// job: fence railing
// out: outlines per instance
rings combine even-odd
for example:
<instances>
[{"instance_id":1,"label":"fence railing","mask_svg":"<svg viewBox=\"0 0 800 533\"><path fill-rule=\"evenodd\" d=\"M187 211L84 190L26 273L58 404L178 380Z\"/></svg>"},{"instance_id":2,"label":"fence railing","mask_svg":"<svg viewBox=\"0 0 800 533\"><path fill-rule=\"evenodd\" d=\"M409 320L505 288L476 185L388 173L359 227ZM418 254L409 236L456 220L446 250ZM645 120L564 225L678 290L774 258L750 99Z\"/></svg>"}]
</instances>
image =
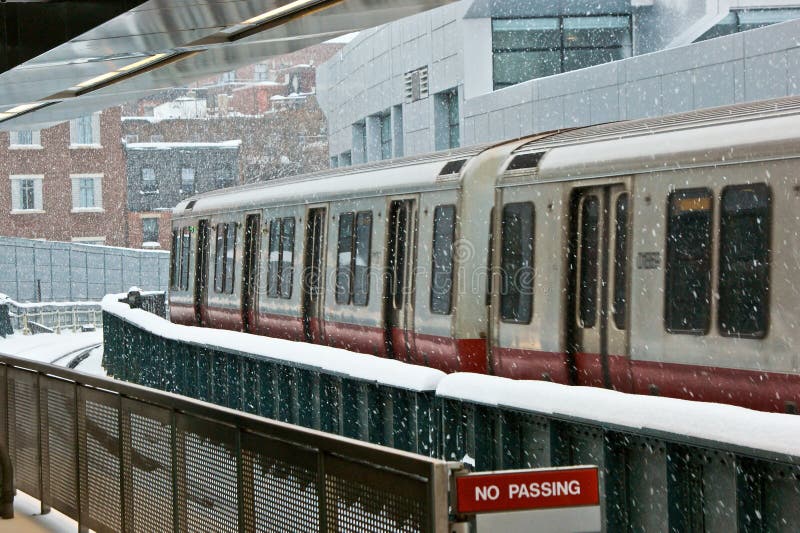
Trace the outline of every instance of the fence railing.
<instances>
[{"instance_id":1,"label":"fence railing","mask_svg":"<svg viewBox=\"0 0 800 533\"><path fill-rule=\"evenodd\" d=\"M123 382L81 374L59 367L0 356L0 426L15 472L17 488L40 500L44 513L52 506L78 522L80 530L111 531L410 531L447 532L448 463L441 461L301 428Z\"/></svg>"},{"instance_id":2,"label":"fence railing","mask_svg":"<svg viewBox=\"0 0 800 533\"><path fill-rule=\"evenodd\" d=\"M63 330L78 330L84 327L93 326L97 328L102 327L103 313L99 302L39 303L19 303L12 300L5 300L12 329L24 334L51 331L59 333Z\"/></svg>"},{"instance_id":3,"label":"fence railing","mask_svg":"<svg viewBox=\"0 0 800 533\"><path fill-rule=\"evenodd\" d=\"M104 320L104 363L109 375L291 423L449 460L473 457L477 470L486 470L595 464L600 465L604 531L800 531L800 454L702 438L633 423L608 423L599 407L594 414L578 417L531 409L486 402L484 390L453 397L434 390L405 390L300 364L203 344L169 339L108 311ZM785 434L800 434L800 420L788 415L756 414L762 424L781 423ZM707 408L698 407L699 419L718 425L719 421L703 415ZM750 423L752 418L733 416L730 424ZM678 408L690 410L690 402L685 402ZM458 376L444 377L441 384ZM169 331L166 322L159 332Z\"/></svg>"}]
</instances>

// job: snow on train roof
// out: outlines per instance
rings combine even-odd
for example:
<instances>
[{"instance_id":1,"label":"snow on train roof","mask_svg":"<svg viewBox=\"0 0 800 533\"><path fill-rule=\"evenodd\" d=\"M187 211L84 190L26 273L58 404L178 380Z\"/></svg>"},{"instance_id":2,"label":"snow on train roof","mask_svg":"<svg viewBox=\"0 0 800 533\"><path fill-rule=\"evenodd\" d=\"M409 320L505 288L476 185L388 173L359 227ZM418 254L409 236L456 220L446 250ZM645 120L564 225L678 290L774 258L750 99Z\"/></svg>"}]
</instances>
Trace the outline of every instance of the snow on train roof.
<instances>
[{"instance_id":1,"label":"snow on train roof","mask_svg":"<svg viewBox=\"0 0 800 533\"><path fill-rule=\"evenodd\" d=\"M708 109L654 118L624 121L568 130L528 143L514 152L509 160L521 154L545 153L539 162L537 172L539 180L603 176L671 168L798 154L797 141L800 137L800 97L787 97L777 99Z\"/></svg>"},{"instance_id":2,"label":"snow on train roof","mask_svg":"<svg viewBox=\"0 0 800 533\"><path fill-rule=\"evenodd\" d=\"M448 162L461 159L468 159L484 150L488 145L477 146L421 156L404 158L337 169L333 169L311 174L217 190L194 196L179 203L174 210L175 216L212 212L222 210L244 210L267 204L309 204L339 198L354 198L434 189L457 186L460 177L454 175L446 180L439 179L440 172ZM190 211L186 211L187 203L195 202Z\"/></svg>"}]
</instances>

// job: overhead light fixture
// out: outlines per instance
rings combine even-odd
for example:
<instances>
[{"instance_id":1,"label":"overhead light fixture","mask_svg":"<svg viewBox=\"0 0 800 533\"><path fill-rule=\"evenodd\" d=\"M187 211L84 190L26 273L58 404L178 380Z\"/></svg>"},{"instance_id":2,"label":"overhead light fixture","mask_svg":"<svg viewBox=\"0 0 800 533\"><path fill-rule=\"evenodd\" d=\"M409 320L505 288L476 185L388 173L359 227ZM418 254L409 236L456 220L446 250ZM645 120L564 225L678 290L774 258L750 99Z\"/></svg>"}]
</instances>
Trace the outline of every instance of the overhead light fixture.
<instances>
[{"instance_id":1,"label":"overhead light fixture","mask_svg":"<svg viewBox=\"0 0 800 533\"><path fill-rule=\"evenodd\" d=\"M66 94L62 93L55 96L78 96L110 85L144 72L158 68L177 61L185 59L200 52L200 50L194 51L172 52L159 53L148 56L135 62L81 82L69 89Z\"/></svg>"},{"instance_id":2,"label":"overhead light fixture","mask_svg":"<svg viewBox=\"0 0 800 533\"><path fill-rule=\"evenodd\" d=\"M297 0L288 4L287 4L241 22L242 25L249 25L258 24L268 19L276 18L291 12L311 6L318 3L322 3L322 0Z\"/></svg>"},{"instance_id":3,"label":"overhead light fixture","mask_svg":"<svg viewBox=\"0 0 800 533\"><path fill-rule=\"evenodd\" d=\"M21 104L5 111L0 112L0 122L8 120L38 109L54 104L57 101L37 101L32 103Z\"/></svg>"}]
</instances>

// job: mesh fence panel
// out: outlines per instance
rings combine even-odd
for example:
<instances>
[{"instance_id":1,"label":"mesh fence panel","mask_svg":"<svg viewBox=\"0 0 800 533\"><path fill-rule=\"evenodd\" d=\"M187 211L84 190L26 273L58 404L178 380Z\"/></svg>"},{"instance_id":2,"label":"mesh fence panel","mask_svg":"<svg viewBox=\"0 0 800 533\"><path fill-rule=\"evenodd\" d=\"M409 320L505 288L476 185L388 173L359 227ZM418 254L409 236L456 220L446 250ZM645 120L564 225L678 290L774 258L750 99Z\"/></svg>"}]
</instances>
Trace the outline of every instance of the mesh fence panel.
<instances>
[{"instance_id":1,"label":"mesh fence panel","mask_svg":"<svg viewBox=\"0 0 800 533\"><path fill-rule=\"evenodd\" d=\"M14 471L17 488L39 499L41 498L39 477L40 469L38 409L39 403L36 382L37 376L33 373L14 369L10 369L8 375L10 387L8 393L9 399L10 427L9 452L14 465Z\"/></svg>"},{"instance_id":2,"label":"mesh fence panel","mask_svg":"<svg viewBox=\"0 0 800 533\"><path fill-rule=\"evenodd\" d=\"M178 459L179 497L185 509L180 516L180 530L185 531L202 533L210 531L219 532L238 531L239 514L237 464L234 438L235 432L230 428L204 420L200 422L188 416L179 416L178 421Z\"/></svg>"},{"instance_id":3,"label":"mesh fence panel","mask_svg":"<svg viewBox=\"0 0 800 533\"><path fill-rule=\"evenodd\" d=\"M90 528L100 532L121 530L120 446L119 431L119 397L90 390L80 389L84 398L82 402L84 416L79 417L79 431L85 443L81 449L80 458L81 464L86 465L82 472L84 477L81 481L81 501L85 503L86 523Z\"/></svg>"},{"instance_id":4,"label":"mesh fence panel","mask_svg":"<svg viewBox=\"0 0 800 533\"><path fill-rule=\"evenodd\" d=\"M123 410L126 419L123 424L124 432L124 462L126 466L125 475L128 490L127 494L126 521L130 531L147 533L171 530L173 525L172 432L170 421L170 413L166 410L143 404L138 404L125 400Z\"/></svg>"},{"instance_id":5,"label":"mesh fence panel","mask_svg":"<svg viewBox=\"0 0 800 533\"><path fill-rule=\"evenodd\" d=\"M70 384L53 380L45 380L42 400L46 402L47 422L47 445L43 447L43 464L46 468L47 483L51 504L65 514L77 519L78 513L77 475L78 471L77 456L77 418L74 387Z\"/></svg>"}]
</instances>

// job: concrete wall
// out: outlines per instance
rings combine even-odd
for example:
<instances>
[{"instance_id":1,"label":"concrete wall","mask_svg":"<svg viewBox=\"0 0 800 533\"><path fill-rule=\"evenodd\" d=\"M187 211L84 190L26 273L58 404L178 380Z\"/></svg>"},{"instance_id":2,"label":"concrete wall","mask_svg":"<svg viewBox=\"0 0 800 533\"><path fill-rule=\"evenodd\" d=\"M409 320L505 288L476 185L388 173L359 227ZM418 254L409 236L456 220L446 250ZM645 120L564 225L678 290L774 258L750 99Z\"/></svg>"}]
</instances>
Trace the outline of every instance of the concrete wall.
<instances>
[{"instance_id":1,"label":"concrete wall","mask_svg":"<svg viewBox=\"0 0 800 533\"><path fill-rule=\"evenodd\" d=\"M41 291L41 301L71 301L98 300L106 294L125 292L132 286L137 286L145 290L167 290L169 273L169 253L161 251L148 251L111 247L0 237L0 292L19 302L37 301Z\"/></svg>"},{"instance_id":2,"label":"concrete wall","mask_svg":"<svg viewBox=\"0 0 800 533\"><path fill-rule=\"evenodd\" d=\"M624 60L527 82L469 100L464 104L463 145L500 140L541 131L621 120L656 116L729 104L800 94L800 20L780 24Z\"/></svg>"},{"instance_id":3,"label":"concrete wall","mask_svg":"<svg viewBox=\"0 0 800 533\"><path fill-rule=\"evenodd\" d=\"M618 0L608 3L550 0L535 5L536 14L586 13L586 9L628 10L634 18L634 58L530 81L492 92L491 16L531 16L531 3L521 0L465 0L362 33L318 70L319 99L329 121L330 156L334 157L352 149L353 124L393 106L402 105L404 155L414 155L435 150L435 93L458 87L462 146L502 140L554 129L659 115L800 93L797 82L800 78L800 21L792 21L726 37L680 46L675 43L696 38L728 12L728 0L655 0L651 7ZM425 66L429 67L429 97L412 103L404 102L404 73ZM737 0L734 7L758 6L759 0ZM785 0L780 0L770 5L783 6Z\"/></svg>"}]
</instances>

